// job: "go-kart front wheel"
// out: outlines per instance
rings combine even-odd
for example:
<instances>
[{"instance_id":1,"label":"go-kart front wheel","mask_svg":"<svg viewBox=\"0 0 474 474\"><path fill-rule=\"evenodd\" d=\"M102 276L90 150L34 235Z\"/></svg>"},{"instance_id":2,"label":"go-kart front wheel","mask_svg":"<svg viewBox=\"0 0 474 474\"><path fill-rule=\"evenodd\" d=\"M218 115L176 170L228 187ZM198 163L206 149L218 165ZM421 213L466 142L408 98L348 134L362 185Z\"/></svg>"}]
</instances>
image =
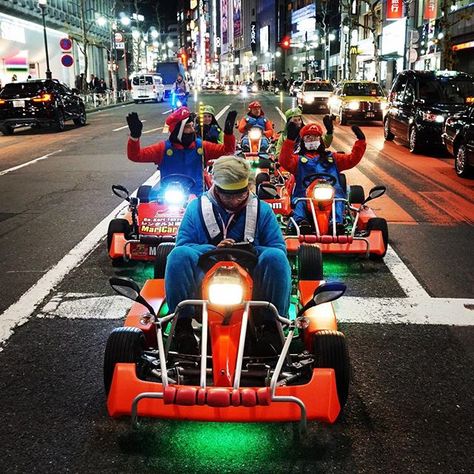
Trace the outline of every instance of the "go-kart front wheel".
<instances>
[{"instance_id":1,"label":"go-kart front wheel","mask_svg":"<svg viewBox=\"0 0 474 474\"><path fill-rule=\"evenodd\" d=\"M314 245L302 244L298 250L298 280L323 280L323 267L322 254L320 248Z\"/></svg>"},{"instance_id":2,"label":"go-kart front wheel","mask_svg":"<svg viewBox=\"0 0 474 474\"><path fill-rule=\"evenodd\" d=\"M313 339L313 352L315 359L315 367L320 368L333 368L335 372L337 392L340 405L342 411L347 400L350 381L350 362L349 355L344 334L338 331L322 330L314 334Z\"/></svg>"},{"instance_id":3,"label":"go-kart front wheel","mask_svg":"<svg viewBox=\"0 0 474 474\"><path fill-rule=\"evenodd\" d=\"M138 365L140 361L140 357L145 348L145 338L144 334L140 329L133 327L121 327L113 330L108 339L105 351L104 360L104 385L106 394L108 394L111 386L116 363L133 363L137 364L137 376L140 371Z\"/></svg>"},{"instance_id":4,"label":"go-kart front wheel","mask_svg":"<svg viewBox=\"0 0 474 474\"><path fill-rule=\"evenodd\" d=\"M371 253L370 258L375 260L382 259L385 255L387 250L388 242L388 226L387 221L383 218L370 218L367 223L367 230L369 233L373 230L379 230L382 232L382 236L385 249L383 255L376 255Z\"/></svg>"}]
</instances>

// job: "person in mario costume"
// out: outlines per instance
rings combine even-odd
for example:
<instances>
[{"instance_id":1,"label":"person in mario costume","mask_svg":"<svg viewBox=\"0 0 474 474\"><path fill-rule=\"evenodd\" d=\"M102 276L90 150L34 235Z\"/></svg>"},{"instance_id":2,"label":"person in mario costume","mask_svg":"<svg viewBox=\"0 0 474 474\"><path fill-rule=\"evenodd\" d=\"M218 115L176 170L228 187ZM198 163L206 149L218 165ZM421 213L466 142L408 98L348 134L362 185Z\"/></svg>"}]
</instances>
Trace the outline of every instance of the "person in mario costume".
<instances>
[{"instance_id":1,"label":"person in mario costume","mask_svg":"<svg viewBox=\"0 0 474 474\"><path fill-rule=\"evenodd\" d=\"M248 133L250 129L256 127L262 129L263 135L261 145L260 144L261 150L265 150L268 148L270 140L273 136L274 132L272 122L266 118L259 101L254 101L249 104L247 115L240 120L238 127L239 132L242 133L242 149L246 150L249 146L248 137Z\"/></svg>"},{"instance_id":2,"label":"person in mario costume","mask_svg":"<svg viewBox=\"0 0 474 474\"><path fill-rule=\"evenodd\" d=\"M168 116L165 123L169 128L170 135L168 139L146 147L141 148L140 141L143 125L135 111L127 115L127 121L130 131L130 136L128 141L127 150L128 159L135 162L153 162L157 164L161 174L161 179L172 174L184 174L194 179L195 183L190 192L198 196L204 192L203 168L209 160L215 160L221 156L235 153L235 139L233 132L237 111L230 111L227 116L224 129L224 144L217 144L202 140L196 136L195 125L195 115L187 107L182 107Z\"/></svg>"},{"instance_id":3,"label":"person in mario costume","mask_svg":"<svg viewBox=\"0 0 474 474\"><path fill-rule=\"evenodd\" d=\"M306 197L306 191L305 178L313 174L329 174L335 178L335 198L347 198L347 191L341 184L339 172L352 168L360 162L366 150L366 144L365 135L359 127L352 125L352 130L357 139L353 145L351 153L347 154L339 152L335 153L327 151L322 139L323 131L321 127L315 123L308 124L299 129L297 125L289 122L287 132L287 138L283 143L278 162L288 171L295 176L295 185L292 196L294 208L293 218L300 227L302 233L306 233L311 227L307 209L307 204L304 200L295 202L297 199ZM344 205L343 201L336 201L336 224L342 233L343 227L343 219ZM299 135L301 139L299 150L295 153L295 141Z\"/></svg>"}]
</instances>

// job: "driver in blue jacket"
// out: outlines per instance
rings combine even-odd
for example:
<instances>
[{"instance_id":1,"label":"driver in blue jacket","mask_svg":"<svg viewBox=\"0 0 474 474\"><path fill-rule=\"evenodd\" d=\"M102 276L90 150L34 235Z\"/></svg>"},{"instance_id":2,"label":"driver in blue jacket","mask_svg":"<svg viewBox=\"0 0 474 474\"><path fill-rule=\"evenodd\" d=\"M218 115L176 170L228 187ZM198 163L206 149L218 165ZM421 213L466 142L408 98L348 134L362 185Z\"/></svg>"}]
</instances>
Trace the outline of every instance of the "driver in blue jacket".
<instances>
[{"instance_id":1,"label":"driver in blue jacket","mask_svg":"<svg viewBox=\"0 0 474 474\"><path fill-rule=\"evenodd\" d=\"M199 298L199 288L204 275L198 264L198 260L201 255L216 248L231 247L237 242L252 242L258 257L258 263L253 271L254 289L253 299L273 302L281 315L286 315L288 311L291 286L291 274L286 252L286 247L277 220L270 206L256 197L249 189L250 166L246 160L233 156L224 156L215 161L213 169L213 185L208 192L188 205L178 232L176 246L168 257L165 276L165 284L167 300L170 311L174 312L177 304L186 299ZM184 352L196 352L197 347L192 328L190 314L181 312L176 326L178 350ZM273 316L269 313L264 313L264 331L275 334L277 328Z\"/></svg>"}]
</instances>

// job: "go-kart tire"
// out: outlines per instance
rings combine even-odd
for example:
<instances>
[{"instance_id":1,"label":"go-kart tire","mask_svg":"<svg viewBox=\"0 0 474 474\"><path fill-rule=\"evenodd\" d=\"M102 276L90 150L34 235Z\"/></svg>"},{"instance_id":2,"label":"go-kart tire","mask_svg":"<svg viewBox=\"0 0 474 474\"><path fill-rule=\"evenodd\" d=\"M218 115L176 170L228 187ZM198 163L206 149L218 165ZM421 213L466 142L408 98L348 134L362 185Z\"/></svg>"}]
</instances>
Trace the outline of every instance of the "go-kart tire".
<instances>
[{"instance_id":1,"label":"go-kart tire","mask_svg":"<svg viewBox=\"0 0 474 474\"><path fill-rule=\"evenodd\" d=\"M333 368L335 372L338 397L341 409L343 409L347 400L350 382L350 374L351 372L349 355L344 334L338 331L326 330L316 332L313 336L313 354L315 357L315 368Z\"/></svg>"},{"instance_id":2,"label":"go-kart tire","mask_svg":"<svg viewBox=\"0 0 474 474\"><path fill-rule=\"evenodd\" d=\"M388 226L387 221L383 218L371 218L367 223L367 230L369 233L373 230L378 230L382 231L382 235L385 248L385 251L383 255L370 254L370 259L377 260L382 259L385 255L387 250L389 234L388 233Z\"/></svg>"},{"instance_id":3,"label":"go-kart tire","mask_svg":"<svg viewBox=\"0 0 474 474\"><path fill-rule=\"evenodd\" d=\"M113 330L107 341L104 357L104 386L106 394L108 394L111 386L116 363L139 363L141 355L145 348L145 335L141 330L135 327L120 327Z\"/></svg>"},{"instance_id":4,"label":"go-kart tire","mask_svg":"<svg viewBox=\"0 0 474 474\"><path fill-rule=\"evenodd\" d=\"M363 187L359 185L352 185L350 186L349 197L349 202L352 204L361 204L364 202L365 198L365 193Z\"/></svg>"},{"instance_id":5,"label":"go-kart tire","mask_svg":"<svg viewBox=\"0 0 474 474\"><path fill-rule=\"evenodd\" d=\"M109 253L112 242L113 234L118 233L123 233L127 239L131 235L131 230L130 223L126 219L120 218L114 218L109 224L107 235L107 251ZM122 261L122 259L114 259L118 260Z\"/></svg>"},{"instance_id":6,"label":"go-kart tire","mask_svg":"<svg viewBox=\"0 0 474 474\"><path fill-rule=\"evenodd\" d=\"M393 141L395 137L393 133L391 132L388 118L386 118L384 122L384 139L387 141Z\"/></svg>"},{"instance_id":7,"label":"go-kart tire","mask_svg":"<svg viewBox=\"0 0 474 474\"><path fill-rule=\"evenodd\" d=\"M139 199L141 204L142 203L148 203L149 201L149 195L152 188L152 186L150 185L142 185L138 188L137 192L137 196Z\"/></svg>"},{"instance_id":8,"label":"go-kart tire","mask_svg":"<svg viewBox=\"0 0 474 474\"><path fill-rule=\"evenodd\" d=\"M323 263L321 249L315 245L303 244L298 248L298 280L310 281L319 280L323 280Z\"/></svg>"},{"instance_id":9,"label":"go-kart tire","mask_svg":"<svg viewBox=\"0 0 474 474\"><path fill-rule=\"evenodd\" d=\"M264 172L259 172L261 173L258 173L255 179L255 185L257 189L259 185L264 182L269 182L270 180L270 176L268 173Z\"/></svg>"},{"instance_id":10,"label":"go-kart tire","mask_svg":"<svg viewBox=\"0 0 474 474\"><path fill-rule=\"evenodd\" d=\"M154 266L154 279L164 279L165 276L166 264L168 256L175 247L175 243L162 243L157 247L157 251Z\"/></svg>"}]
</instances>

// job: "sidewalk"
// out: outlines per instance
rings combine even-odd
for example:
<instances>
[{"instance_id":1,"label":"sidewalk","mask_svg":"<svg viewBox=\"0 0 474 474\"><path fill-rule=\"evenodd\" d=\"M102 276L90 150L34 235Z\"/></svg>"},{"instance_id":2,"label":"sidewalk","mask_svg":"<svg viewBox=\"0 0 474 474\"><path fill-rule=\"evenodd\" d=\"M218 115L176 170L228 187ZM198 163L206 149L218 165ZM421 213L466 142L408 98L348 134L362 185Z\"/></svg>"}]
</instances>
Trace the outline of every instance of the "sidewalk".
<instances>
[{"instance_id":1,"label":"sidewalk","mask_svg":"<svg viewBox=\"0 0 474 474\"><path fill-rule=\"evenodd\" d=\"M108 91L104 93L98 93L80 94L81 98L82 98L86 107L86 113L92 113L98 111L107 109L119 106L126 105L133 103L130 91L119 91L117 94L113 91Z\"/></svg>"}]
</instances>

